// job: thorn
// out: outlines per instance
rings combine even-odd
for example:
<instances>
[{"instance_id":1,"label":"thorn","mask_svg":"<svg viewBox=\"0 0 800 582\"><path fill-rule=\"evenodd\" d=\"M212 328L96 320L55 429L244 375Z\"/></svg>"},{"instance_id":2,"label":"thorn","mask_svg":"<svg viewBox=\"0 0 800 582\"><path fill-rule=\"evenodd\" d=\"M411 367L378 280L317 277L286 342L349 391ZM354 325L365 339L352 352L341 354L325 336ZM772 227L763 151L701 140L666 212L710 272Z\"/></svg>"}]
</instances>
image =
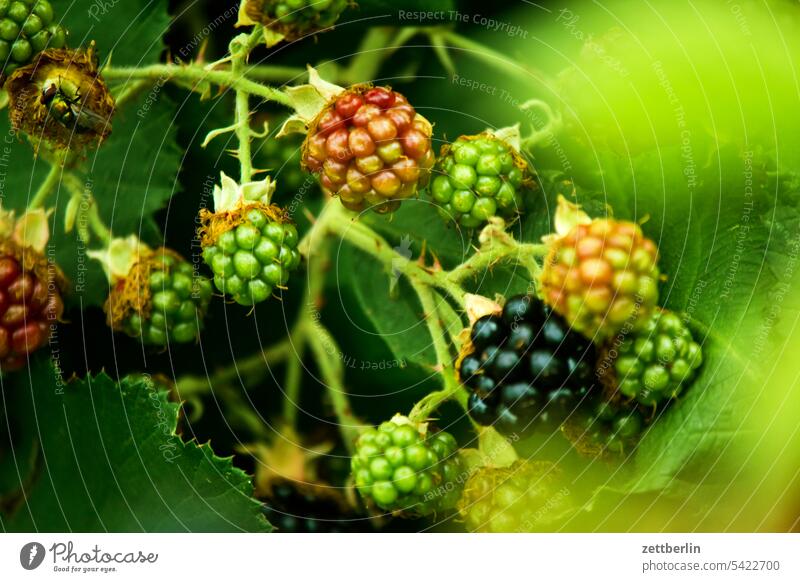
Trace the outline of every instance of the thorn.
<instances>
[{"instance_id":1,"label":"thorn","mask_svg":"<svg viewBox=\"0 0 800 582\"><path fill-rule=\"evenodd\" d=\"M434 272L439 272L443 271L443 268L439 260L437 255L432 251L431 250L431 254L433 258L433 263L430 269Z\"/></svg>"},{"instance_id":2,"label":"thorn","mask_svg":"<svg viewBox=\"0 0 800 582\"><path fill-rule=\"evenodd\" d=\"M198 51L198 54L195 60L195 63L200 64L205 62L205 54L208 46L209 40L207 36L202 42L200 47Z\"/></svg>"},{"instance_id":3,"label":"thorn","mask_svg":"<svg viewBox=\"0 0 800 582\"><path fill-rule=\"evenodd\" d=\"M427 249L427 241L423 240L419 258L418 258L417 262L420 266L425 267L425 257Z\"/></svg>"}]
</instances>

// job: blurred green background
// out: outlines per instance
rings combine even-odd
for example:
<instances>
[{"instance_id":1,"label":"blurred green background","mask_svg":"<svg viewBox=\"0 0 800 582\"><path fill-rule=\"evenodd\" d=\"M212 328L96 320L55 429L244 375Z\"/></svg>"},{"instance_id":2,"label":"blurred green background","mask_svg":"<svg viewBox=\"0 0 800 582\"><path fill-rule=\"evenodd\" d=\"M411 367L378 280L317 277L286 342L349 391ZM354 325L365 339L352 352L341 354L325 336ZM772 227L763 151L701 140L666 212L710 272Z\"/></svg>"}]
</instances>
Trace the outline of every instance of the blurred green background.
<instances>
[{"instance_id":1,"label":"blurred green background","mask_svg":"<svg viewBox=\"0 0 800 582\"><path fill-rule=\"evenodd\" d=\"M797 417L800 412L800 333L798 329L800 218L800 4L791 1L525 2L363 2L332 31L295 44L255 51L252 63L298 67L313 64L336 81L372 81L394 85L435 125L436 147L463 134L520 123L524 134L539 132L540 139L525 152L540 175L540 190L513 232L531 242L549 231L554 201L565 180L573 182L577 198L590 212L639 221L662 252L662 302L672 310L688 312L707 358L694 386L648 432L635 454L622 463L579 458L561 438L542 437L524 444L529 455L558 461L570 474L571 488L586 508L561 526L560 531L783 531L800 529L800 442ZM339 342L349 367L346 381L356 413L374 423L405 410L438 384L424 334L413 323L420 311L403 285L398 298L389 298L386 271L343 246L329 278L322 318ZM259 306L254 312L216 300L208 319L199 366L196 345L161 353L143 352L134 341L109 333L99 307L83 310L74 296L68 317L81 325L64 326L62 363L67 373L106 370L116 377L144 369L171 377L211 373L284 338L300 306L303 272L281 299ZM231 123L232 95L205 100L169 84L157 96L164 118L154 132L176 132L171 200L155 215L168 245L191 257L195 218L209 179L216 180L220 170L236 176L237 162L225 151L233 145L223 137L201 148L206 133ZM164 57L187 53L210 62L223 56L235 31L229 18L208 37L202 30L237 2L172 0ZM425 241L448 267L462 261L475 241L441 223L432 207L423 201L405 203L393 220L372 215L363 219L398 246L407 235L415 258ZM222 398L204 395L202 416L182 419L184 435L211 441L217 454L234 454L238 443L249 440L246 426ZM374 62L364 63L360 40L375 27L442 26L467 40L448 50L457 79L437 56L424 33L411 37L405 46L388 51L376 45ZM335 424L310 360L302 395L301 425L313 442L335 437ZM279 367L245 391L237 378L230 387L267 422L276 422L281 410L283 371ZM528 282L513 270L495 269L470 290L488 295L523 292ZM456 11L461 17L410 22L397 12L413 4ZM438 423L474 447L467 422L457 407L447 405ZM121 32L113 61L136 61L136 41ZM348 462L340 445L326 464L331 478L342 482ZM102 34L63 1L64 18L92 38ZM418 521L392 525L397 528L459 530L458 523ZM408 366L386 370L361 369L361 363L401 361ZM323 202L317 192L303 199L314 214ZM253 460L239 453L234 462L251 472ZM264 118L278 120L280 109L262 105ZM281 202L289 203L297 192L281 190ZM135 123L131 110L114 123ZM302 230L309 225L306 216L296 214ZM111 51L98 40L102 55Z\"/></svg>"}]
</instances>

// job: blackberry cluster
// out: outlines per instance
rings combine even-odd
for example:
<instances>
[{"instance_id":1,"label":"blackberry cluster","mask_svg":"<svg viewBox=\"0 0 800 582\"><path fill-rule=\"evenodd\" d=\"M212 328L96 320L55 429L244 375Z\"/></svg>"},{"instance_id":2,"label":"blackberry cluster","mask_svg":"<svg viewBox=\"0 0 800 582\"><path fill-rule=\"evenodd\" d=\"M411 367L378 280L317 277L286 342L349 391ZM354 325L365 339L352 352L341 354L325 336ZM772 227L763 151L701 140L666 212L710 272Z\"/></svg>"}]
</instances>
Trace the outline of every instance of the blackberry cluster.
<instances>
[{"instance_id":1,"label":"blackberry cluster","mask_svg":"<svg viewBox=\"0 0 800 582\"><path fill-rule=\"evenodd\" d=\"M357 451L351 462L356 487L361 495L383 510L421 516L437 511L454 507L460 495L459 477L460 466L455 439L447 432L427 433L427 425L415 425L405 417L399 416L363 432L357 442Z\"/></svg>"},{"instance_id":2,"label":"blackberry cluster","mask_svg":"<svg viewBox=\"0 0 800 582\"><path fill-rule=\"evenodd\" d=\"M303 147L303 166L319 177L321 186L327 194L338 195L344 207L357 212L369 208L381 213L395 212L402 200L413 196L428 183L435 160L431 144L432 126L423 117L419 116L404 96L388 88L356 86L347 91L326 108L312 124Z\"/></svg>"},{"instance_id":3,"label":"blackberry cluster","mask_svg":"<svg viewBox=\"0 0 800 582\"><path fill-rule=\"evenodd\" d=\"M520 460L505 468L482 467L470 476L465 485L463 495L458 504L459 511L469 531L489 533L526 533L545 530L567 512L571 507L569 491L562 483L558 473L552 463L525 461Z\"/></svg>"},{"instance_id":4,"label":"blackberry cluster","mask_svg":"<svg viewBox=\"0 0 800 582\"><path fill-rule=\"evenodd\" d=\"M349 4L349 0L246 0L245 9L247 14L253 21L261 23L280 34L288 40L294 40L332 26L337 22L341 14Z\"/></svg>"},{"instance_id":5,"label":"blackberry cluster","mask_svg":"<svg viewBox=\"0 0 800 582\"><path fill-rule=\"evenodd\" d=\"M0 74L0 80L10 75L18 68L29 64L36 54L48 48L63 48L66 44L66 30L55 21L53 9L49 0L0 0L0 60L3 64Z\"/></svg>"},{"instance_id":6,"label":"blackberry cluster","mask_svg":"<svg viewBox=\"0 0 800 582\"><path fill-rule=\"evenodd\" d=\"M502 434L522 434L534 431L538 428L551 429L558 427L594 389L596 354L592 343L570 330L565 321L532 296L520 295L507 300L501 316L487 315L477 320L470 331L471 352L462 358L458 366L460 380L471 392L469 399L469 414L480 425L492 425Z\"/></svg>"},{"instance_id":7,"label":"blackberry cluster","mask_svg":"<svg viewBox=\"0 0 800 582\"><path fill-rule=\"evenodd\" d=\"M366 519L357 515L341 498L330 490L317 487L296 485L288 481L281 481L271 487L270 495L263 507L264 516L281 533L348 533L369 529Z\"/></svg>"},{"instance_id":8,"label":"blackberry cluster","mask_svg":"<svg viewBox=\"0 0 800 582\"><path fill-rule=\"evenodd\" d=\"M439 205L439 213L446 220L452 220L467 228L477 227L496 215L509 219L522 211L523 203L521 192L526 182L530 181L525 161L515 152L511 146L489 134L481 134L476 136L462 136L451 145L443 147L435 169L436 176L431 183L430 195Z\"/></svg>"},{"instance_id":9,"label":"blackberry cluster","mask_svg":"<svg viewBox=\"0 0 800 582\"><path fill-rule=\"evenodd\" d=\"M58 287L39 273L24 268L18 259L6 251L0 257L0 372L4 373L19 369L25 365L28 355L46 345L49 340L51 325L60 320L63 312L63 303Z\"/></svg>"},{"instance_id":10,"label":"blackberry cluster","mask_svg":"<svg viewBox=\"0 0 800 582\"><path fill-rule=\"evenodd\" d=\"M702 348L694 341L690 330L676 314L663 310L657 310L641 327L621 336L617 350L618 354L614 366L619 391L628 398L632 398L644 405L656 405L668 399L677 397L685 385L691 381L702 362Z\"/></svg>"},{"instance_id":11,"label":"blackberry cluster","mask_svg":"<svg viewBox=\"0 0 800 582\"><path fill-rule=\"evenodd\" d=\"M204 277L195 274L192 265L175 253L166 249L159 249L150 256L143 280L138 277L129 277L118 282L108 299L108 311L112 321L112 326L135 338L141 338L144 344L163 346L173 343L189 343L197 340L212 296L211 282ZM131 295L145 299L145 304L130 310L117 322L112 314L116 303ZM137 272L137 265L132 270ZM147 286L143 290L140 285Z\"/></svg>"},{"instance_id":12,"label":"blackberry cluster","mask_svg":"<svg viewBox=\"0 0 800 582\"><path fill-rule=\"evenodd\" d=\"M242 220L238 225L219 234L213 243L204 249L203 257L214 273L214 283L218 290L231 297L238 303L245 306L251 306L264 301L272 295L274 289L287 283L291 272L299 266L302 257L297 249L299 235L294 225L278 217L283 216L271 207L253 205L243 211Z\"/></svg>"},{"instance_id":13,"label":"blackberry cluster","mask_svg":"<svg viewBox=\"0 0 800 582\"><path fill-rule=\"evenodd\" d=\"M658 251L654 242L645 237L637 224L609 219L595 219L589 224L577 224L565 236L553 241L543 269L540 283L545 302L566 318L573 329L599 342L613 336L625 326L636 327L648 318L655 308L658 300Z\"/></svg>"}]
</instances>

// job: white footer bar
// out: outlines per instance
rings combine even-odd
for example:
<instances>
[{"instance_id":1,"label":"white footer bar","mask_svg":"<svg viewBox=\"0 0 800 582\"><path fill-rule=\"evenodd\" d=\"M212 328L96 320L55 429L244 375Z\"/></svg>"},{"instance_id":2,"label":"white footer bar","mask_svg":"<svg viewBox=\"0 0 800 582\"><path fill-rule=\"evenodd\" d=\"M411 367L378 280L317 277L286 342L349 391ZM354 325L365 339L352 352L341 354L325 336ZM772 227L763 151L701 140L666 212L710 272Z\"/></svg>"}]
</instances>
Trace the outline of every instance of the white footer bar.
<instances>
[{"instance_id":1,"label":"white footer bar","mask_svg":"<svg viewBox=\"0 0 800 582\"><path fill-rule=\"evenodd\" d=\"M213 580L229 582L233 580L347 582L509 581L608 580L688 580L723 581L800 580L800 536L793 534L527 534L491 535L423 534L274 534L270 535L180 534L0 534L0 581L46 580L174 580L191 575L188 580Z\"/></svg>"}]
</instances>

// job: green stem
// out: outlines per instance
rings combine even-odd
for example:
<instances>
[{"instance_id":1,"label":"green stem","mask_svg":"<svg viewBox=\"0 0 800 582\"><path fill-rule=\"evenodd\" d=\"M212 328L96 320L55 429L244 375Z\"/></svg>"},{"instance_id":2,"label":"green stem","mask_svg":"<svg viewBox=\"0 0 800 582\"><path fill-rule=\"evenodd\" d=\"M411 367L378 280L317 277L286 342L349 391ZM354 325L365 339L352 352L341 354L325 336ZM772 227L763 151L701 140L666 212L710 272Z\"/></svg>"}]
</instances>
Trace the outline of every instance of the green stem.
<instances>
[{"instance_id":1,"label":"green stem","mask_svg":"<svg viewBox=\"0 0 800 582\"><path fill-rule=\"evenodd\" d=\"M88 216L88 224L91 230L105 246L109 245L112 239L112 234L110 230L101 219L97 205L96 200L92 198Z\"/></svg>"},{"instance_id":2,"label":"green stem","mask_svg":"<svg viewBox=\"0 0 800 582\"><path fill-rule=\"evenodd\" d=\"M43 206L48 198L59 184L63 170L58 164L53 163L45 179L42 183L37 191L31 199L28 205L28 209L34 209Z\"/></svg>"},{"instance_id":3,"label":"green stem","mask_svg":"<svg viewBox=\"0 0 800 582\"><path fill-rule=\"evenodd\" d=\"M303 77L307 72L305 68L298 67L271 65L251 65L245 71L245 76L249 79L262 82L281 82L295 81Z\"/></svg>"},{"instance_id":4,"label":"green stem","mask_svg":"<svg viewBox=\"0 0 800 582\"><path fill-rule=\"evenodd\" d=\"M466 293L459 285L449 280L445 271L438 271L432 272L425 268L417 262L412 261L395 251L383 238L368 227L359 222L355 222L342 211L330 213L327 222L329 231L374 257L381 262L396 269L410 280L416 280L426 285L444 290L463 307Z\"/></svg>"},{"instance_id":5,"label":"green stem","mask_svg":"<svg viewBox=\"0 0 800 582\"><path fill-rule=\"evenodd\" d=\"M251 182L253 172L252 165L251 142L252 132L250 126L250 107L249 102L250 94L244 87L236 87L235 92L235 131L239 145L237 155L240 162L240 183ZM255 45L260 41L262 33L261 27L256 27L250 35L240 35L232 40L230 44L231 64L231 72L237 78L244 78L244 68L250 52Z\"/></svg>"},{"instance_id":6,"label":"green stem","mask_svg":"<svg viewBox=\"0 0 800 582\"><path fill-rule=\"evenodd\" d=\"M354 453L356 440L363 425L353 413L351 409L344 384L344 371L339 355L340 349L326 328L319 323L306 318L306 325L314 327L307 330L307 336L311 349L314 354L323 381L326 387L336 416L338 420L344 443L350 453Z\"/></svg>"},{"instance_id":7,"label":"green stem","mask_svg":"<svg viewBox=\"0 0 800 582\"><path fill-rule=\"evenodd\" d=\"M252 95L290 107L290 100L287 94L278 89L252 81L243 75L236 75L233 70L206 70L203 66L195 65L158 64L140 68L134 67L106 67L102 73L105 80L125 80L146 79L156 82L174 81L187 83L192 82L207 82L237 90L242 90Z\"/></svg>"},{"instance_id":8,"label":"green stem","mask_svg":"<svg viewBox=\"0 0 800 582\"><path fill-rule=\"evenodd\" d=\"M518 61L511 58L480 43L462 36L454 31L440 28L433 28L428 31L429 36L434 34L437 38L433 41L446 42L452 47L461 49L487 64L493 69L497 69L508 74L528 80L533 79L541 83L551 90L555 90L557 84L547 74L528 65L520 65Z\"/></svg>"},{"instance_id":9,"label":"green stem","mask_svg":"<svg viewBox=\"0 0 800 582\"><path fill-rule=\"evenodd\" d=\"M413 421L420 422L427 420L440 405L449 400L454 398L466 409L467 395L465 390L456 380L453 365L453 358L447 343L445 332L441 325L439 308L436 301L437 295L428 288L412 280L412 284L419 298L424 311L425 320L432 339L437 359L438 366L441 370L441 374L444 380L444 389L429 394L417 403L409 414L409 418ZM445 300L439 297L440 302Z\"/></svg>"},{"instance_id":10,"label":"green stem","mask_svg":"<svg viewBox=\"0 0 800 582\"><path fill-rule=\"evenodd\" d=\"M359 47L347 68L342 73L342 80L347 84L363 83L373 81L377 76L382 63L399 47L398 42L404 43L408 37L399 34L396 28L387 26L371 27L361 41Z\"/></svg>"},{"instance_id":11,"label":"green stem","mask_svg":"<svg viewBox=\"0 0 800 582\"><path fill-rule=\"evenodd\" d=\"M539 275L540 267L534 258L544 256L547 252L548 247L543 244L517 243L514 239L506 235L502 242L497 242L480 249L467 260L449 272L448 277L451 282L460 283L469 277L478 275L503 260L515 261L527 268L533 278Z\"/></svg>"},{"instance_id":12,"label":"green stem","mask_svg":"<svg viewBox=\"0 0 800 582\"><path fill-rule=\"evenodd\" d=\"M296 324L290 335L293 352L287 359L287 366L285 378L284 392L283 411L282 417L285 424L293 429L296 429L303 367L303 362L302 358L305 350L306 342L306 330L305 326Z\"/></svg>"},{"instance_id":13,"label":"green stem","mask_svg":"<svg viewBox=\"0 0 800 582\"><path fill-rule=\"evenodd\" d=\"M246 358L237 360L231 365L216 371L209 377L187 375L176 380L176 384L183 395L190 395L198 393L206 393L216 386L242 380L242 384L247 388L249 383L245 379L251 380L255 378L261 379L265 371L290 357L292 352L291 342L286 339L280 342Z\"/></svg>"},{"instance_id":14,"label":"green stem","mask_svg":"<svg viewBox=\"0 0 800 582\"><path fill-rule=\"evenodd\" d=\"M85 188L76 175L65 170L62 175L62 181L70 192L74 195L78 195L87 199L88 211L86 218L90 229L101 241L106 247L112 239L112 232L105 224L100 216L96 201L89 189Z\"/></svg>"},{"instance_id":15,"label":"green stem","mask_svg":"<svg viewBox=\"0 0 800 582\"><path fill-rule=\"evenodd\" d=\"M115 98L115 104L117 109L121 108L129 101L138 95L141 91L150 86L153 82L149 79L138 79L131 83L125 83L119 93Z\"/></svg>"}]
</instances>

